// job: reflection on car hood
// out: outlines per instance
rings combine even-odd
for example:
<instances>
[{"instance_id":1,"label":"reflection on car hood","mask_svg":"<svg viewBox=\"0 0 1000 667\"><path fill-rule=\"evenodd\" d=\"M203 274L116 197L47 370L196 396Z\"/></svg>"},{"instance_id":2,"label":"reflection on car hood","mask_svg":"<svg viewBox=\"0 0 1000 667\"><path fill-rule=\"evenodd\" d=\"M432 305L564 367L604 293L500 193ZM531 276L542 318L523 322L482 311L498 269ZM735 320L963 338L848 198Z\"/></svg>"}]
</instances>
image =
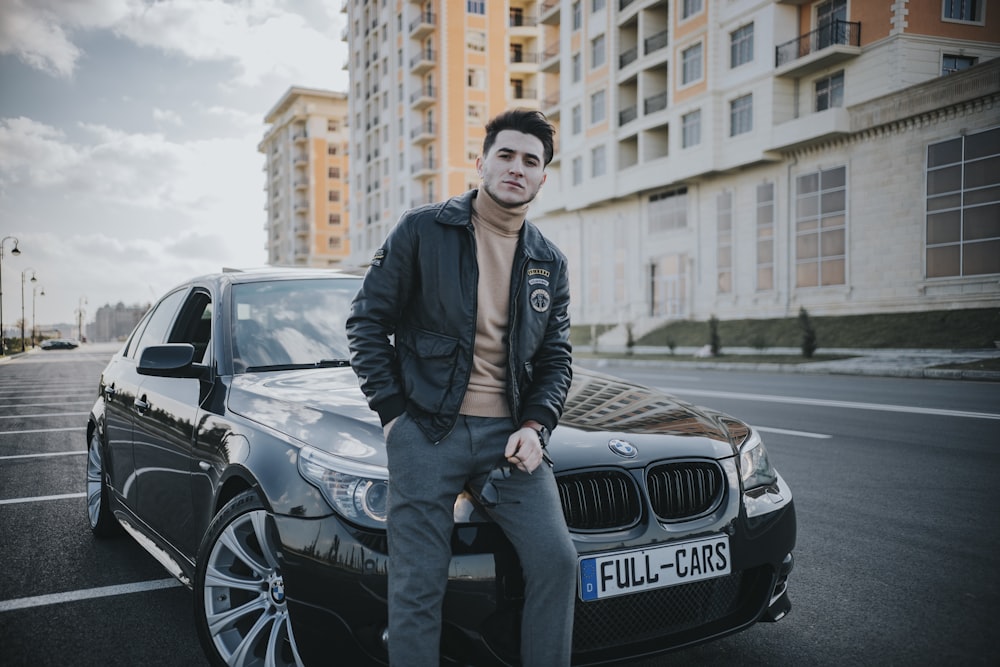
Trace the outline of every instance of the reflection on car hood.
<instances>
[{"instance_id":1,"label":"reflection on car hood","mask_svg":"<svg viewBox=\"0 0 1000 667\"><path fill-rule=\"evenodd\" d=\"M664 392L576 366L563 418L552 437L551 453L558 469L605 465L641 465L667 457L722 457L732 456L747 433L746 424L727 416L688 404ZM233 377L229 407L233 412L330 453L376 465L386 465L382 430L377 415L369 409L351 368L334 368L244 374ZM625 440L637 450L634 458L625 459L608 444L615 439Z\"/></svg>"},{"instance_id":2,"label":"reflection on car hood","mask_svg":"<svg viewBox=\"0 0 1000 667\"><path fill-rule=\"evenodd\" d=\"M229 400L229 410L330 453L375 465L386 466L382 429L377 414L370 410L359 387L357 378L350 368L332 368L254 373L233 376Z\"/></svg>"}]
</instances>

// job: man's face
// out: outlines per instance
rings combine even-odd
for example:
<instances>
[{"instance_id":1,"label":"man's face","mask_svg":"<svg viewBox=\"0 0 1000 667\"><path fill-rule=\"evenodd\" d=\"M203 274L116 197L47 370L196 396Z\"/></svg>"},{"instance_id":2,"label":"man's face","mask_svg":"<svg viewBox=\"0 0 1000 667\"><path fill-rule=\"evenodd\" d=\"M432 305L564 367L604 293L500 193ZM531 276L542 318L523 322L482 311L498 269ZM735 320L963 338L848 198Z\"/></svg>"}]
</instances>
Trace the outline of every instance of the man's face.
<instances>
[{"instance_id":1,"label":"man's face","mask_svg":"<svg viewBox=\"0 0 1000 667\"><path fill-rule=\"evenodd\" d=\"M485 191L500 205L509 208L516 208L531 202L535 197L546 178L544 171L544 149L541 140L533 135L513 130L503 130L498 133L495 141L487 155L477 159L477 166Z\"/></svg>"}]
</instances>

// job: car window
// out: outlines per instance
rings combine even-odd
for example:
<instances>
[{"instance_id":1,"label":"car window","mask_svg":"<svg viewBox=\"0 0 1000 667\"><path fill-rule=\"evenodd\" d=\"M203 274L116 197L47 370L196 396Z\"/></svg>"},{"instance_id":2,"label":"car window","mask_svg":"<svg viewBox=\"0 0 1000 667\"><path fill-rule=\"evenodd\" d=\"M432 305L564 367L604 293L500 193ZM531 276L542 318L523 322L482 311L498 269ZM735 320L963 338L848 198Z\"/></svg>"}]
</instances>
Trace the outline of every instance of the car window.
<instances>
[{"instance_id":1,"label":"car window","mask_svg":"<svg viewBox=\"0 0 1000 667\"><path fill-rule=\"evenodd\" d=\"M122 356L129 358L133 357L138 342L153 310L149 308L131 334L122 352Z\"/></svg>"},{"instance_id":2,"label":"car window","mask_svg":"<svg viewBox=\"0 0 1000 667\"><path fill-rule=\"evenodd\" d=\"M203 363L206 351L208 350L211 337L212 313L212 306L211 297L205 290L197 289L189 297L182 308L168 339L169 343L190 343L195 347L194 363Z\"/></svg>"},{"instance_id":3,"label":"car window","mask_svg":"<svg viewBox=\"0 0 1000 667\"><path fill-rule=\"evenodd\" d=\"M280 366L345 362L350 357L345 326L351 303L361 281L353 279L307 279L264 281L234 285L232 289L232 307L234 366L236 372Z\"/></svg>"},{"instance_id":4,"label":"car window","mask_svg":"<svg viewBox=\"0 0 1000 667\"><path fill-rule=\"evenodd\" d=\"M133 358L137 358L146 346L162 343L166 340L167 333L179 306L187 292L187 289L180 289L166 296L156 305L155 309L149 317L147 324L134 348Z\"/></svg>"}]
</instances>

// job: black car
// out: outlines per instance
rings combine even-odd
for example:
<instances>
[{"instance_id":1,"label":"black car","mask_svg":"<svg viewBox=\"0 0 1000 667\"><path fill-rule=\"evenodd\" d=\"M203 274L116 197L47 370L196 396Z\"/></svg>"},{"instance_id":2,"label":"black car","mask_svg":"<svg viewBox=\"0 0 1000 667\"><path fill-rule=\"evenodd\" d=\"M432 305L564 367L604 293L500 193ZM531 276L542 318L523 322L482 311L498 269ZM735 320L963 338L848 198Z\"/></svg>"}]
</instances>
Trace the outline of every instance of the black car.
<instances>
[{"instance_id":1,"label":"black car","mask_svg":"<svg viewBox=\"0 0 1000 667\"><path fill-rule=\"evenodd\" d=\"M360 278L327 270L269 270L205 275L171 291L148 312L104 371L88 425L87 495L90 526L98 537L126 531L194 592L195 621L205 653L215 665L304 664L385 664L387 555L385 525L388 485L383 435L378 419L368 408L349 363L344 323ZM790 607L785 582L792 569L796 522L790 489L770 464L759 434L737 419L613 377L576 368L566 411L549 444L565 515L579 552L573 664L606 664L704 642L784 615ZM517 664L523 581L513 547L469 491L456 498L449 587L445 601L442 646L448 665Z\"/></svg>"},{"instance_id":2,"label":"black car","mask_svg":"<svg viewBox=\"0 0 1000 667\"><path fill-rule=\"evenodd\" d=\"M74 349L78 347L78 344L75 340L62 338L57 338L55 339L47 339L40 342L40 347L45 350L70 349Z\"/></svg>"}]
</instances>

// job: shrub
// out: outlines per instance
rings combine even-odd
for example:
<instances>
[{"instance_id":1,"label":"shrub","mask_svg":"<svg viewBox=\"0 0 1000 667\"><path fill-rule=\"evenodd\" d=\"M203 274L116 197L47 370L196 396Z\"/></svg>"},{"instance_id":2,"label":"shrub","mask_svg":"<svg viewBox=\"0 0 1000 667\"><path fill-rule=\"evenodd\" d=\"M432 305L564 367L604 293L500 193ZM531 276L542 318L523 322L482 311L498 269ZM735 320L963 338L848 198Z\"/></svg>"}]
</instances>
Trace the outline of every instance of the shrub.
<instances>
[{"instance_id":1,"label":"shrub","mask_svg":"<svg viewBox=\"0 0 1000 667\"><path fill-rule=\"evenodd\" d=\"M800 307L798 317L798 321L802 332L801 347L802 353L805 358L812 358L817 348L817 339L816 334L808 313L804 307Z\"/></svg>"},{"instance_id":2,"label":"shrub","mask_svg":"<svg viewBox=\"0 0 1000 667\"><path fill-rule=\"evenodd\" d=\"M719 356L721 346L719 334L719 321L713 314L709 320L709 343L711 350L712 356Z\"/></svg>"}]
</instances>

